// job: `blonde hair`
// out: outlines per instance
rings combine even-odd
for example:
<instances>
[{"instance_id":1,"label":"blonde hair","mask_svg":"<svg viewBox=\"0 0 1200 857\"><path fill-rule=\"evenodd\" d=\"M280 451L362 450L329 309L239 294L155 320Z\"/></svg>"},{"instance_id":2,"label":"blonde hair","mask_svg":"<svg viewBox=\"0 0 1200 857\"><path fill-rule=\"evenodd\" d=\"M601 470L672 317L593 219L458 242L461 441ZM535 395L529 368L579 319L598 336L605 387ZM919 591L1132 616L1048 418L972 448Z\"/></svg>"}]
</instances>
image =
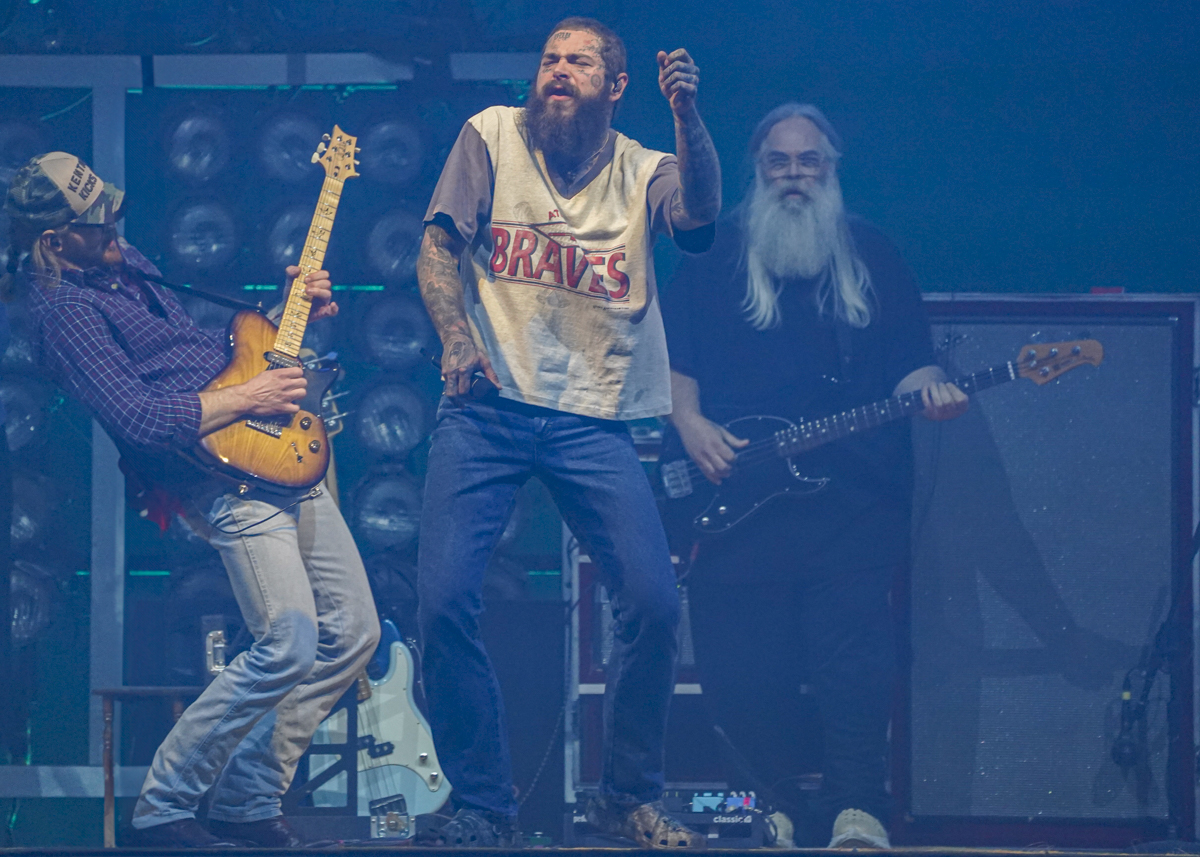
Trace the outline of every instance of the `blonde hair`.
<instances>
[{"instance_id":1,"label":"blonde hair","mask_svg":"<svg viewBox=\"0 0 1200 857\"><path fill-rule=\"evenodd\" d=\"M43 276L48 276L52 281L49 285L56 286L61 284L62 263L56 252L45 250L40 235L32 242L30 257L35 271ZM54 235L62 239L70 229L69 224L53 230Z\"/></svg>"},{"instance_id":2,"label":"blonde hair","mask_svg":"<svg viewBox=\"0 0 1200 857\"><path fill-rule=\"evenodd\" d=\"M0 300L7 302L12 300L15 295L15 276L22 255L28 252L33 272L43 280L45 285L55 287L61 284L62 262L56 253L43 247L42 238L43 232L33 232L10 221L8 258L6 270L0 280ZM70 223L52 230L61 240L70 228Z\"/></svg>"}]
</instances>

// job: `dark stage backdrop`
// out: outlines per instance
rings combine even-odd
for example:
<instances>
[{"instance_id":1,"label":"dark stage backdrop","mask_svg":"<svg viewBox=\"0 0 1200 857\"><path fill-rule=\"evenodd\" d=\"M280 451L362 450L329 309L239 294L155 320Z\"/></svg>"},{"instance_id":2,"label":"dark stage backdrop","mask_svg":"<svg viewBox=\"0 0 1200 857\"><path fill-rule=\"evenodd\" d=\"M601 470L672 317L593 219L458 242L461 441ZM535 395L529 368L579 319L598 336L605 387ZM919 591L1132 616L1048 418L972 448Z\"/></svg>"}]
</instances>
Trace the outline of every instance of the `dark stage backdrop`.
<instances>
[{"instance_id":1,"label":"dark stage backdrop","mask_svg":"<svg viewBox=\"0 0 1200 857\"><path fill-rule=\"evenodd\" d=\"M631 83L616 121L619 128L656 149L673 149L672 123L656 85L655 52L686 46L702 69L701 108L724 164L727 202L739 199L746 179L745 146L758 119L783 100L810 100L824 109L846 139L842 173L848 205L893 234L928 291L1086 292L1096 284L1140 292L1188 291L1200 262L1200 246L1184 237L1200 211L1200 158L1192 132L1200 120L1200 18L1190 0L1012 3L767 0L633 3L622 0L396 0L343 0L322 4L269 0L232 4L131 4L108 0L0 2L0 51L13 53L202 54L365 51L416 64L424 93L446 85L449 52L538 51L549 27L563 14L594 15L615 28L627 42ZM672 252L663 247L664 268L673 267Z\"/></svg>"},{"instance_id":2,"label":"dark stage backdrop","mask_svg":"<svg viewBox=\"0 0 1200 857\"><path fill-rule=\"evenodd\" d=\"M1077 303L969 302L958 316L955 303L934 304L934 333L952 375L971 372L1015 358L1022 343L1096 338L1107 354L1100 368L1082 367L1041 388L1022 379L979 394L964 417L942 425L915 420L916 463L915 560L911 582L911 688L898 751L907 756L896 784L915 835L949 819L1047 824L1045 834L1007 833L1013 841L1079 844L1082 828L1099 823L1142 830L1134 838L1165 838L1191 828L1191 652L1180 652L1151 691L1144 734L1134 729L1135 764L1124 769L1113 760L1112 747L1120 731L1122 679L1139 661L1177 601L1175 617L1190 629L1191 571L1179 568L1190 521L1191 412L1187 383L1192 347L1191 312L1093 301Z\"/></svg>"},{"instance_id":3,"label":"dark stage backdrop","mask_svg":"<svg viewBox=\"0 0 1200 857\"><path fill-rule=\"evenodd\" d=\"M1087 292L1094 286L1122 287L1133 292L1194 291L1200 246L1185 237L1200 211L1200 153L1190 135L1200 121L1200 20L1192 3L1058 0L1041 3L967 3L787 2L756 0L734 4L708 0L695 3L626 3L616 23L629 48L631 84L616 125L649 146L672 149L672 127L656 86L654 56L658 49L689 48L701 68L701 109L722 158L726 207L740 199L749 173L745 150L754 125L767 111L786 100L812 101L825 111L846 141L841 173L846 205L879 225L896 240L926 291ZM667 246L659 262L674 264Z\"/></svg>"}]
</instances>

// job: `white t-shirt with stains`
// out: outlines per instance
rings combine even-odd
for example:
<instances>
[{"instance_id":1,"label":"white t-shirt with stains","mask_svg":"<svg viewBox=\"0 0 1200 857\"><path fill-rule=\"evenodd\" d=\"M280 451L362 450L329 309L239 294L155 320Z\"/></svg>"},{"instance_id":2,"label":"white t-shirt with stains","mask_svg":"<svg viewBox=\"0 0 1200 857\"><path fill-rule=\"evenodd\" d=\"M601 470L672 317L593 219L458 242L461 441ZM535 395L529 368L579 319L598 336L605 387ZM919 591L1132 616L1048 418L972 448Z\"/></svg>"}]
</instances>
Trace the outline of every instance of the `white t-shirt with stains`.
<instances>
[{"instance_id":1,"label":"white t-shirt with stains","mask_svg":"<svg viewBox=\"0 0 1200 857\"><path fill-rule=\"evenodd\" d=\"M668 414L671 406L667 349L654 275L652 249L657 232L671 233L670 211L679 194L678 166L674 156L651 150L612 130L597 163L568 185L527 142L519 108L491 107L471 118L463 129L439 181L425 219L453 227L468 244L461 263L466 311L476 341L486 352L502 384L501 397L596 418L627 420ZM674 236L683 249L701 251L712 241L710 228Z\"/></svg>"}]
</instances>

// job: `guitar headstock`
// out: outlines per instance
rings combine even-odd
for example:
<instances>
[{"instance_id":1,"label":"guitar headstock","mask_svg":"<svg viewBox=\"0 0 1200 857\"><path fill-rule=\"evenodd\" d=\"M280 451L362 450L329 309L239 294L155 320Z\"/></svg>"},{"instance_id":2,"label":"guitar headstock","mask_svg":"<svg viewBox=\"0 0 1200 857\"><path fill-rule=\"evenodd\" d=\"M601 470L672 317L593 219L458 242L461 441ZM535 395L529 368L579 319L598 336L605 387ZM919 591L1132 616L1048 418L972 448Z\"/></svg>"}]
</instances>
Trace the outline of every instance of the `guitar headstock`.
<instances>
[{"instance_id":1,"label":"guitar headstock","mask_svg":"<svg viewBox=\"0 0 1200 857\"><path fill-rule=\"evenodd\" d=\"M325 171L327 177L343 180L359 175L355 168L359 162L354 158L360 150L357 146L357 138L344 132L335 124L332 133L323 135L323 140L318 146L312 157L312 162L321 164Z\"/></svg>"},{"instance_id":2,"label":"guitar headstock","mask_svg":"<svg viewBox=\"0 0 1200 857\"><path fill-rule=\"evenodd\" d=\"M1042 385L1081 365L1087 364L1098 366L1103 358L1103 347L1098 341L1090 339L1055 343L1042 343L1030 344L1022 348L1015 362L1019 375Z\"/></svg>"}]
</instances>

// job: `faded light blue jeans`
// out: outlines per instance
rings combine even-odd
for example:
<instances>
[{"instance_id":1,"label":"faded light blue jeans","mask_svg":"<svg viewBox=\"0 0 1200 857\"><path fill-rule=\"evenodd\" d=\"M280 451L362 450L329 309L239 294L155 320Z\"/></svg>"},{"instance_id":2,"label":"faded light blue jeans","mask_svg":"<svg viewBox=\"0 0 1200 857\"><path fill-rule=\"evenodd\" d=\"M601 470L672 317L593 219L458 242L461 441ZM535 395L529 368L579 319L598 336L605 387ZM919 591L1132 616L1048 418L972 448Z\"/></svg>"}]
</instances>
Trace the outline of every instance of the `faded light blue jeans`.
<instances>
[{"instance_id":1,"label":"faded light blue jeans","mask_svg":"<svg viewBox=\"0 0 1200 857\"><path fill-rule=\"evenodd\" d=\"M679 600L668 548L652 492L626 426L622 422L596 419L495 398L458 404L442 399L428 463L419 545L419 622L424 646L423 669L431 724L440 759L459 804L511 818L516 815L505 713L496 675L479 635L484 570L505 526L517 490L533 475L547 486L569 528L600 571L613 608L615 637L606 690L601 793L615 802L629 805L657 800L663 788L664 738L669 702L673 692Z\"/></svg>"},{"instance_id":2,"label":"faded light blue jeans","mask_svg":"<svg viewBox=\"0 0 1200 857\"><path fill-rule=\"evenodd\" d=\"M276 515L294 499L253 491L242 497L211 486L195 491L194 502L203 519L190 522L221 555L242 614L255 640L251 648L233 659L186 711L156 752L134 812L133 827L141 829L194 816L203 794L214 788L208 817L226 822L250 822L281 815L281 799L316 728L367 663L379 639L379 624L362 561L338 508L322 484L320 494ZM241 534L227 532L249 527Z\"/></svg>"}]
</instances>

